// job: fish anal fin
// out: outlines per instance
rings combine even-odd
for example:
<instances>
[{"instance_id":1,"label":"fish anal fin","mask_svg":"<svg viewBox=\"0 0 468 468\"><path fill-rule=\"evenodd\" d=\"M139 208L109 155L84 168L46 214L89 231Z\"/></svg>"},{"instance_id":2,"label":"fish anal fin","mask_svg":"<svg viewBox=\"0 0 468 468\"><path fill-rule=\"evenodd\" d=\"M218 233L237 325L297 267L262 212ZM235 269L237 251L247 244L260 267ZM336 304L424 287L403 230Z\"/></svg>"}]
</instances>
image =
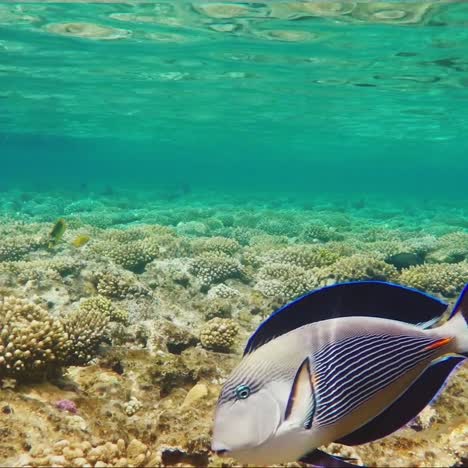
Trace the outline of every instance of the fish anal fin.
<instances>
[{"instance_id":1,"label":"fish anal fin","mask_svg":"<svg viewBox=\"0 0 468 468\"><path fill-rule=\"evenodd\" d=\"M360 428L336 441L338 443L352 446L367 443L388 436L415 418L424 408L428 404L434 399L442 388L447 379L457 366L466 359L463 356L446 356L436 361L422 373L418 379L393 403L379 415Z\"/></svg>"},{"instance_id":2,"label":"fish anal fin","mask_svg":"<svg viewBox=\"0 0 468 468\"><path fill-rule=\"evenodd\" d=\"M358 468L363 466L349 463L349 461L354 459L352 459L331 455L318 449L316 449L302 457L299 461L308 465L316 467L339 468L353 467Z\"/></svg>"}]
</instances>

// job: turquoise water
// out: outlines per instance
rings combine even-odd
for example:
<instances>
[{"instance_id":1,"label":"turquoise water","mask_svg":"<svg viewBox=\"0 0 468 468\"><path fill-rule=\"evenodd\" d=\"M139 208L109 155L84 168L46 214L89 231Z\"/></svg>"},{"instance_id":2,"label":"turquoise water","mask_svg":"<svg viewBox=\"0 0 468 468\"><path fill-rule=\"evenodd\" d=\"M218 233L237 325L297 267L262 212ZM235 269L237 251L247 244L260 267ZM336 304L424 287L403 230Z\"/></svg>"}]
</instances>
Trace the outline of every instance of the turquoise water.
<instances>
[{"instance_id":1,"label":"turquoise water","mask_svg":"<svg viewBox=\"0 0 468 468\"><path fill-rule=\"evenodd\" d=\"M401 284L434 296L452 306L468 281L468 2L254 2L204 1L101 2L0 2L0 466L167 466L180 462L187 466L237 467L235 460L221 459L211 450L213 415L222 385L242 356L244 345L263 319L279 307L308 292L338 283L375 280ZM387 438L353 448L334 444L321 448L369 466L466 466L468 458L468 368L465 362L436 401L429 404L419 418Z\"/></svg>"},{"instance_id":2,"label":"turquoise water","mask_svg":"<svg viewBox=\"0 0 468 468\"><path fill-rule=\"evenodd\" d=\"M1 186L41 184L57 188L99 184L138 188L187 184L199 190L286 193L385 193L388 197L413 196L465 199L468 159L466 98L468 82L468 5L462 2L321 3L279 2L153 2L145 4L103 3L3 3L0 7L0 109L2 161Z\"/></svg>"}]
</instances>

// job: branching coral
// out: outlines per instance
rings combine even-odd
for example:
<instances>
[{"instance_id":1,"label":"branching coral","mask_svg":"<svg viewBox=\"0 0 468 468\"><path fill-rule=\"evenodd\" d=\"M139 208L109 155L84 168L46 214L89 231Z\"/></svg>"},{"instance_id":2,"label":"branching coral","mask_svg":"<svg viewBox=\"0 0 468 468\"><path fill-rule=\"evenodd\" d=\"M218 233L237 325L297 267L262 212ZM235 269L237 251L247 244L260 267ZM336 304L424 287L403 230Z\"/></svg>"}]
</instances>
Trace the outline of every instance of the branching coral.
<instances>
[{"instance_id":1,"label":"branching coral","mask_svg":"<svg viewBox=\"0 0 468 468\"><path fill-rule=\"evenodd\" d=\"M234 299L240 297L240 292L222 283L212 287L208 292L207 297L213 299Z\"/></svg>"},{"instance_id":2,"label":"branching coral","mask_svg":"<svg viewBox=\"0 0 468 468\"><path fill-rule=\"evenodd\" d=\"M37 305L31 304L21 299L11 296L0 298L0 378L5 376L32 377L43 375L54 369L65 361L69 355L72 344L69 339L67 332L61 321L50 316L46 310Z\"/></svg>"},{"instance_id":3,"label":"branching coral","mask_svg":"<svg viewBox=\"0 0 468 468\"><path fill-rule=\"evenodd\" d=\"M239 261L226 255L208 252L202 255L195 257L192 261L190 270L200 281L205 287L215 283L219 283L229 278L238 277L242 275L242 268Z\"/></svg>"},{"instance_id":4,"label":"branching coral","mask_svg":"<svg viewBox=\"0 0 468 468\"><path fill-rule=\"evenodd\" d=\"M468 232L459 231L444 235L438 239L437 245L433 252L430 253L427 259L429 262L444 263L456 263L464 260L468 260Z\"/></svg>"},{"instance_id":5,"label":"branching coral","mask_svg":"<svg viewBox=\"0 0 468 468\"><path fill-rule=\"evenodd\" d=\"M193 253L199 254L205 252L213 252L223 254L232 255L236 253L240 248L239 244L236 240L218 236L216 237L195 239L192 243Z\"/></svg>"},{"instance_id":6,"label":"branching coral","mask_svg":"<svg viewBox=\"0 0 468 468\"><path fill-rule=\"evenodd\" d=\"M46 245L46 238L38 236L17 235L14 237L3 239L0 245L0 262L9 261L16 261L21 259L28 253Z\"/></svg>"},{"instance_id":7,"label":"branching coral","mask_svg":"<svg viewBox=\"0 0 468 468\"><path fill-rule=\"evenodd\" d=\"M311 223L304 228L301 233L301 237L304 241L309 242L325 242L339 240L341 240L345 237L332 228L324 224L315 223Z\"/></svg>"},{"instance_id":8,"label":"branching coral","mask_svg":"<svg viewBox=\"0 0 468 468\"><path fill-rule=\"evenodd\" d=\"M134 279L128 271L127 274L119 274L109 271L100 271L102 272L97 272L95 276L96 288L99 294L109 298L122 299L140 297L150 294L148 290L141 286L137 285Z\"/></svg>"},{"instance_id":9,"label":"branching coral","mask_svg":"<svg viewBox=\"0 0 468 468\"><path fill-rule=\"evenodd\" d=\"M128 311L121 309L116 309L110 300L102 296L97 295L92 297L88 298L81 302L80 307L81 311L89 312L97 314L102 314L107 315L110 321L114 321L123 323L127 323L128 319Z\"/></svg>"},{"instance_id":10,"label":"branching coral","mask_svg":"<svg viewBox=\"0 0 468 468\"><path fill-rule=\"evenodd\" d=\"M356 254L349 257L344 257L340 259L331 266L321 269L318 275L321 281L332 280L337 282L341 282L359 280L373 280L396 281L398 278L398 272L396 268L382 260L370 255L362 254Z\"/></svg>"},{"instance_id":11,"label":"branching coral","mask_svg":"<svg viewBox=\"0 0 468 468\"><path fill-rule=\"evenodd\" d=\"M220 351L224 352L229 351L231 347L232 347L239 332L239 327L233 320L220 318L216 317L205 323L200 333L200 340L203 347L216 351Z\"/></svg>"},{"instance_id":12,"label":"branching coral","mask_svg":"<svg viewBox=\"0 0 468 468\"><path fill-rule=\"evenodd\" d=\"M462 262L454 264L447 263L433 264L425 264L408 268L401 272L400 281L404 284L425 291L443 295L447 297L453 297L460 293L461 290L468 280L468 262Z\"/></svg>"},{"instance_id":13,"label":"branching coral","mask_svg":"<svg viewBox=\"0 0 468 468\"><path fill-rule=\"evenodd\" d=\"M106 328L110 320L109 315L105 312L101 312L95 309L88 309L84 308L73 312L62 319L63 327L67 333L71 344L71 349L67 361L68 364L85 364L91 360L96 354L98 346L105 335Z\"/></svg>"},{"instance_id":14,"label":"branching coral","mask_svg":"<svg viewBox=\"0 0 468 468\"><path fill-rule=\"evenodd\" d=\"M272 251L268 256L271 261L275 263L285 263L302 267L308 269L316 267L323 267L333 264L341 255L336 251L325 247L312 245L295 245L288 247Z\"/></svg>"},{"instance_id":15,"label":"branching coral","mask_svg":"<svg viewBox=\"0 0 468 468\"><path fill-rule=\"evenodd\" d=\"M115 264L119 265L128 270L136 272L140 272L144 270L145 265L154 259L157 254L157 250L146 242L142 241L133 241L135 242L123 243L99 243L94 245L92 250L98 255L102 255L112 260Z\"/></svg>"},{"instance_id":16,"label":"branching coral","mask_svg":"<svg viewBox=\"0 0 468 468\"><path fill-rule=\"evenodd\" d=\"M317 280L314 272L308 271L301 267L288 264L276 263L272 263L264 266L258 272L255 288L261 292L266 296L271 297L278 296L286 300L292 299L309 291L317 285Z\"/></svg>"}]
</instances>

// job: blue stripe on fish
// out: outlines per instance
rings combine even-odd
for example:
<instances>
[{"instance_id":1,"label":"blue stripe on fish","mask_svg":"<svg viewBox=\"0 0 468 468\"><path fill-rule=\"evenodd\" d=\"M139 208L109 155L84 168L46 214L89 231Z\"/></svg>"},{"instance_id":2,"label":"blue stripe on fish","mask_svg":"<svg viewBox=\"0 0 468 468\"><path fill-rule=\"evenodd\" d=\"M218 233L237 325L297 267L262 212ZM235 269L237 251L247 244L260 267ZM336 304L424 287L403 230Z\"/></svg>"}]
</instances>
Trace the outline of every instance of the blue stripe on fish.
<instances>
[{"instance_id":1,"label":"blue stripe on fish","mask_svg":"<svg viewBox=\"0 0 468 468\"><path fill-rule=\"evenodd\" d=\"M336 317L359 316L367 316L378 317L402 321L413 324L428 322L438 318L444 313L448 305L444 302L434 297L414 289L380 281L364 281L344 283L325 287L307 294L284 306L269 316L257 329L248 341L244 351L244 355L251 352L272 339L307 324Z\"/></svg>"},{"instance_id":2,"label":"blue stripe on fish","mask_svg":"<svg viewBox=\"0 0 468 468\"><path fill-rule=\"evenodd\" d=\"M356 340L344 340L336 344L332 344L313 356L314 370L318 377L318 404L316 416L317 423L322 426L333 424L341 418L348 414L370 398L436 352L436 348L431 348L430 345L439 341L433 338L412 336L386 335L378 335L369 340L368 336L363 336L364 342L361 347L357 346ZM342 360L336 359L337 355L345 356ZM353 348L354 352L346 352Z\"/></svg>"},{"instance_id":3,"label":"blue stripe on fish","mask_svg":"<svg viewBox=\"0 0 468 468\"><path fill-rule=\"evenodd\" d=\"M462 314L467 322L468 324L468 284L466 284L452 311L450 317L451 318L457 313L461 311Z\"/></svg>"}]
</instances>

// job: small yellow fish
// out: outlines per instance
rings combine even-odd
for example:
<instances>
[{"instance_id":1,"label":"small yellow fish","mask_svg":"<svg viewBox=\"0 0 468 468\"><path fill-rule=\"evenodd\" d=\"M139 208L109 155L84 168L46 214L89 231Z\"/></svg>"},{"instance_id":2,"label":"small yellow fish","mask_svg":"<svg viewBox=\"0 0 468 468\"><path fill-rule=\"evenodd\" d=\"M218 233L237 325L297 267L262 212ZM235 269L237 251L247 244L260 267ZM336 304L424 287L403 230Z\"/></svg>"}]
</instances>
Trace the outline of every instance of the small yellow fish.
<instances>
[{"instance_id":1,"label":"small yellow fish","mask_svg":"<svg viewBox=\"0 0 468 468\"><path fill-rule=\"evenodd\" d=\"M67 225L64 219L61 218L56 221L49 235L48 249L49 248L51 248L58 244L58 243L61 239L66 229Z\"/></svg>"},{"instance_id":2,"label":"small yellow fish","mask_svg":"<svg viewBox=\"0 0 468 468\"><path fill-rule=\"evenodd\" d=\"M90 237L86 235L79 235L72 241L72 245L73 245L77 248L79 248L83 246L89 242L90 241Z\"/></svg>"}]
</instances>

